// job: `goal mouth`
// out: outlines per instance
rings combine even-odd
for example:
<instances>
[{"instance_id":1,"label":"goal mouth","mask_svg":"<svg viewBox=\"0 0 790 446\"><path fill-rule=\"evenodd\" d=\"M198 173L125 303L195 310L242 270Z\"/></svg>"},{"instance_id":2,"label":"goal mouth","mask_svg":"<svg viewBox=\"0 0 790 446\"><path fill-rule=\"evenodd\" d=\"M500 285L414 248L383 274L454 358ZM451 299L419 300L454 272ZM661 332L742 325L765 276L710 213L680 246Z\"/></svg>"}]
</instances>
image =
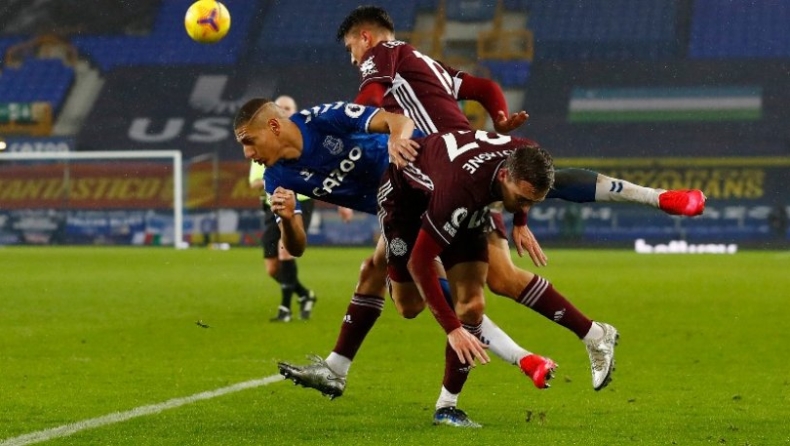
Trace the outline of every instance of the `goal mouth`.
<instances>
[{"instance_id":1,"label":"goal mouth","mask_svg":"<svg viewBox=\"0 0 790 446\"><path fill-rule=\"evenodd\" d=\"M95 236L97 240L105 239L107 244L115 244L117 239L126 238L128 244L152 244L171 245L177 249L184 249L190 246L184 237L184 189L182 152L175 150L143 150L139 151L103 151L12 153L0 153L0 211L4 211L0 218L14 220L12 224L5 224L6 230L0 231L0 244L17 242L38 243L57 243L59 238L65 237L64 222L69 219L84 232L83 236ZM140 221L150 215L158 216L159 222L155 232L149 233L138 228Z\"/></svg>"}]
</instances>

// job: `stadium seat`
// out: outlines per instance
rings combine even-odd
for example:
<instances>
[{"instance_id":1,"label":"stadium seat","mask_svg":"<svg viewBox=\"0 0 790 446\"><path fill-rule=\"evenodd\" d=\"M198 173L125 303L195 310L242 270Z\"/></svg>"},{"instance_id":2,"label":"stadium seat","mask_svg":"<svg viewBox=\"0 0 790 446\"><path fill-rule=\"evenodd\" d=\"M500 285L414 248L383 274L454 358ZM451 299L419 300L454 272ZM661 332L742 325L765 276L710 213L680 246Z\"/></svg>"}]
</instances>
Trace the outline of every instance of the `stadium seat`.
<instances>
[{"instance_id":1,"label":"stadium seat","mask_svg":"<svg viewBox=\"0 0 790 446\"><path fill-rule=\"evenodd\" d=\"M645 0L637 2L626 0L593 0L581 2L574 0L557 0L550 2L531 2L528 26L534 31L536 54L539 59L560 60L564 59L587 60L591 59L612 60L654 60L673 56L675 52L675 21L677 6L675 1L655 0Z\"/></svg>"},{"instance_id":2,"label":"stadium seat","mask_svg":"<svg viewBox=\"0 0 790 446\"><path fill-rule=\"evenodd\" d=\"M201 64L224 65L236 63L244 50L250 23L261 6L261 0L236 0L226 4L232 16L232 27L227 37L216 44L208 45L198 44L189 39L183 29L184 12L194 0L169 0L162 3L155 20L151 34L147 36L129 36L93 35L73 37L72 41L79 49L82 54L86 55L104 71L110 70L117 66L156 65L161 64Z\"/></svg>"},{"instance_id":3,"label":"stadium seat","mask_svg":"<svg viewBox=\"0 0 790 446\"><path fill-rule=\"evenodd\" d=\"M463 22L478 22L489 21L493 19L496 11L496 2L491 0L459 0L446 3L446 19Z\"/></svg>"},{"instance_id":4,"label":"stadium seat","mask_svg":"<svg viewBox=\"0 0 790 446\"><path fill-rule=\"evenodd\" d=\"M530 70L530 62L526 60L515 60L511 61L497 60L481 60L479 63L490 71L491 77L498 81L504 88L512 88L525 86L529 78Z\"/></svg>"},{"instance_id":5,"label":"stadium seat","mask_svg":"<svg viewBox=\"0 0 790 446\"><path fill-rule=\"evenodd\" d=\"M291 0L273 3L264 20L261 33L257 40L256 60L274 63L296 63L312 61L334 61L347 57L342 45L336 42L335 35L337 28L348 13L358 6L359 2L355 0L339 0L332 2L316 2L308 0ZM418 0L404 0L395 5L388 5L387 9L394 22L397 31L408 31L413 28L418 8ZM296 26L293 22L281 19L284 17L301 17L300 23ZM301 12L309 9L311 14L306 15ZM276 46L271 44L278 41Z\"/></svg>"},{"instance_id":6,"label":"stadium seat","mask_svg":"<svg viewBox=\"0 0 790 446\"><path fill-rule=\"evenodd\" d=\"M58 59L27 59L19 68L9 67L5 68L0 75L0 96L3 102L35 102L39 101L52 103L53 111L57 112L65 99L66 95L74 80L74 69L65 65Z\"/></svg>"},{"instance_id":7,"label":"stadium seat","mask_svg":"<svg viewBox=\"0 0 790 446\"><path fill-rule=\"evenodd\" d=\"M786 2L757 2L749 0L735 0L724 2L713 0L696 0L694 4L688 54L693 59L760 58L780 58L790 56L790 28L786 25L790 20L790 5Z\"/></svg>"}]
</instances>

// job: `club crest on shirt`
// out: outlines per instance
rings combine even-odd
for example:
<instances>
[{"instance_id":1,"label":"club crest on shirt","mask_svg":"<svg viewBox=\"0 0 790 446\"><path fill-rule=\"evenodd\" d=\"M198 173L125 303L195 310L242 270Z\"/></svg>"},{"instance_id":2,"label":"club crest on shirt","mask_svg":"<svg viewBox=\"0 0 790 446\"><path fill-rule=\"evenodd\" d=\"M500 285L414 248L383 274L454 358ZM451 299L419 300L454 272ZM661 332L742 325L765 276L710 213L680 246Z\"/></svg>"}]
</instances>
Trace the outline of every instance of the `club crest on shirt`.
<instances>
[{"instance_id":1,"label":"club crest on shirt","mask_svg":"<svg viewBox=\"0 0 790 446\"><path fill-rule=\"evenodd\" d=\"M400 238L396 238L391 240L389 246L389 250L392 255L398 256L402 256L407 253L408 247L405 241Z\"/></svg>"},{"instance_id":2,"label":"club crest on shirt","mask_svg":"<svg viewBox=\"0 0 790 446\"><path fill-rule=\"evenodd\" d=\"M338 155L342 153L344 147L343 142L340 138L338 138L330 135L325 138L323 142L323 146L333 155Z\"/></svg>"},{"instance_id":3,"label":"club crest on shirt","mask_svg":"<svg viewBox=\"0 0 790 446\"><path fill-rule=\"evenodd\" d=\"M370 56L369 58L364 61L360 65L359 69L362 77L364 78L369 76L378 72L377 68L373 60L374 56Z\"/></svg>"}]
</instances>

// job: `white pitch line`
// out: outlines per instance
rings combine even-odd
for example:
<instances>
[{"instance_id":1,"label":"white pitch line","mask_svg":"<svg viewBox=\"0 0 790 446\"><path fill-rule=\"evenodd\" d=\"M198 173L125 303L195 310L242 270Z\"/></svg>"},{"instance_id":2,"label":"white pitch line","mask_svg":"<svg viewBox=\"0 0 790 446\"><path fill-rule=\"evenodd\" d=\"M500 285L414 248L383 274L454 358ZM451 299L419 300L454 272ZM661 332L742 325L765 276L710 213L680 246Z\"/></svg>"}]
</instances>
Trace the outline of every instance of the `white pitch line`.
<instances>
[{"instance_id":1,"label":"white pitch line","mask_svg":"<svg viewBox=\"0 0 790 446\"><path fill-rule=\"evenodd\" d=\"M199 393L190 396L172 399L161 403L142 406L123 412L117 412L102 416L35 432L11 438L0 440L0 446L23 446L50 440L56 438L65 437L81 431L121 422L138 417L157 413L199 401L210 399L239 391L267 385L285 379L280 375L273 375L268 377L239 383L226 387Z\"/></svg>"}]
</instances>

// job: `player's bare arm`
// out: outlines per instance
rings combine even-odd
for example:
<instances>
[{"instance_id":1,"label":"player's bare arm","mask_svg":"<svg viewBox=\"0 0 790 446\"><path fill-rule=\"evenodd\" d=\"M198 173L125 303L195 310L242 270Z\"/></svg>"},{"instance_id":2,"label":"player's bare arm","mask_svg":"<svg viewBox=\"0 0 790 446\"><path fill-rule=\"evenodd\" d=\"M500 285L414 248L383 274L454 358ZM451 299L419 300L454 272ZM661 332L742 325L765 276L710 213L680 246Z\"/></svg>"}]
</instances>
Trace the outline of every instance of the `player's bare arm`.
<instances>
[{"instance_id":1,"label":"player's bare arm","mask_svg":"<svg viewBox=\"0 0 790 446\"><path fill-rule=\"evenodd\" d=\"M302 255L306 248L307 239L303 221L301 214L295 214L296 201L295 192L281 187L277 187L271 197L271 208L274 213L280 217L281 240L286 250L293 256L298 257Z\"/></svg>"},{"instance_id":2,"label":"player's bare arm","mask_svg":"<svg viewBox=\"0 0 790 446\"><path fill-rule=\"evenodd\" d=\"M415 129L414 122L409 118L403 115L391 113L382 110L374 115L369 126L369 132L374 133L389 133L388 149L391 161L399 168L404 166L415 159L418 152L419 146L415 141L411 140L412 135Z\"/></svg>"}]
</instances>

